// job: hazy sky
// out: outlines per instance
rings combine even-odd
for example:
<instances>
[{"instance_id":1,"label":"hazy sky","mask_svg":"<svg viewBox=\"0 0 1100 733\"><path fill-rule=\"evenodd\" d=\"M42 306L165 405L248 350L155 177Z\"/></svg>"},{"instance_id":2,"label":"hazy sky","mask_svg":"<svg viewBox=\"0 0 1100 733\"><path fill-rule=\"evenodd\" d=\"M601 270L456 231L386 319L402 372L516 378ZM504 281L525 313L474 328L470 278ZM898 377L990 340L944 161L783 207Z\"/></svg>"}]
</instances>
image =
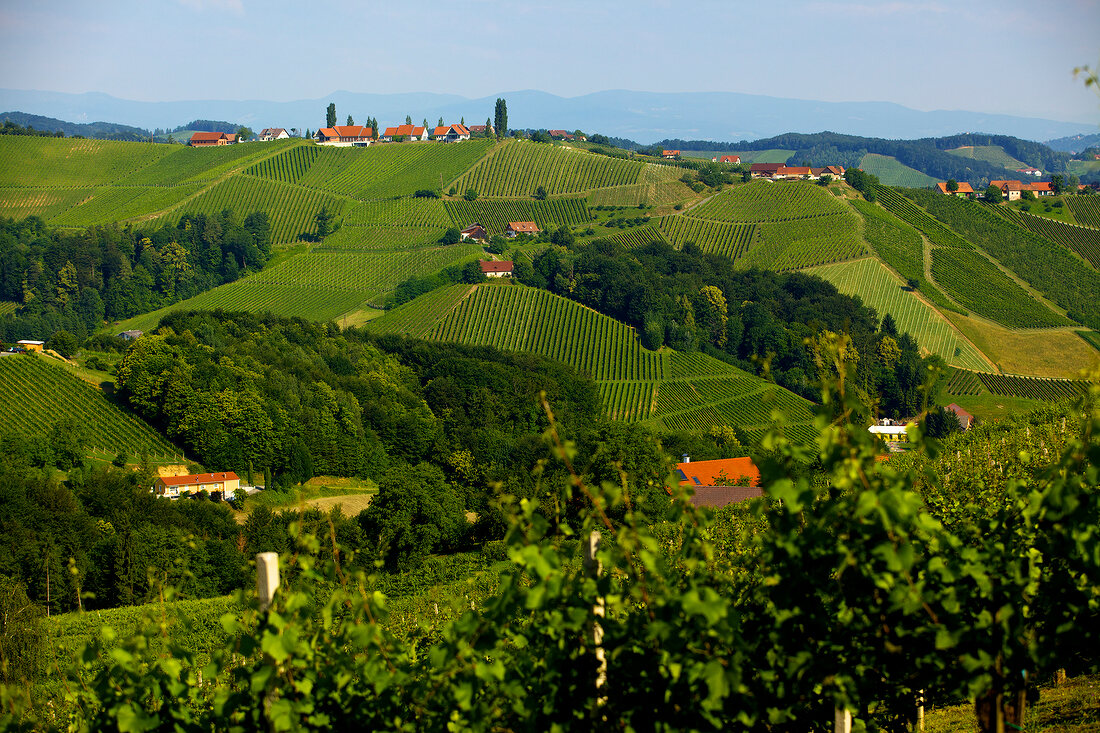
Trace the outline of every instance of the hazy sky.
<instances>
[{"instance_id":1,"label":"hazy sky","mask_svg":"<svg viewBox=\"0 0 1100 733\"><path fill-rule=\"evenodd\" d=\"M1100 98L1072 76L1074 66L1100 64L1100 0L853 0L716 0L550 1L462 0L406 2L335 2L260 0L101 0L97 2L1 0L0 11L0 87L69 92L97 91L133 100L256 99L283 101L320 98L335 90L380 93L426 91L478 97L531 88L569 97L607 89L654 91L728 91L830 101L891 101L921 110L962 109L1100 124Z\"/></svg>"}]
</instances>

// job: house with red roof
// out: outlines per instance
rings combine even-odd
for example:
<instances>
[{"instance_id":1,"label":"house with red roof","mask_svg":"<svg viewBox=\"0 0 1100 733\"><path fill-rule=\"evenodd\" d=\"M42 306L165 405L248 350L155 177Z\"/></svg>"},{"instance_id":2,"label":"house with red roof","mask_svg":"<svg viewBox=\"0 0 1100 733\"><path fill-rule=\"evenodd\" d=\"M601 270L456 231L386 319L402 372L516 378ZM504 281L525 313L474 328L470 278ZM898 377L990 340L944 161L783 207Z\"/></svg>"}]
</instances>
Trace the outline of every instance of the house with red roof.
<instances>
[{"instance_id":1,"label":"house with red roof","mask_svg":"<svg viewBox=\"0 0 1100 733\"><path fill-rule=\"evenodd\" d=\"M509 238L514 238L521 234L537 235L540 231L535 222L509 222L504 235Z\"/></svg>"},{"instance_id":2,"label":"house with red roof","mask_svg":"<svg viewBox=\"0 0 1100 733\"><path fill-rule=\"evenodd\" d=\"M432 139L443 142L455 142L469 140L471 136L471 130L461 124L454 124L447 126L436 126L432 134Z\"/></svg>"},{"instance_id":3,"label":"house with red roof","mask_svg":"<svg viewBox=\"0 0 1100 733\"><path fill-rule=\"evenodd\" d=\"M290 136L288 132L283 128L264 128L258 136L258 141L271 141L283 139L288 139Z\"/></svg>"},{"instance_id":4,"label":"house with red roof","mask_svg":"<svg viewBox=\"0 0 1100 733\"><path fill-rule=\"evenodd\" d=\"M681 153L679 150L662 150L662 157L665 159L676 159L680 157Z\"/></svg>"},{"instance_id":5,"label":"house with red roof","mask_svg":"<svg viewBox=\"0 0 1100 733\"><path fill-rule=\"evenodd\" d=\"M958 182L958 188L953 194L958 197L973 198L976 193L970 184L966 182ZM937 182L935 185L936 190L942 194L951 196L951 192L947 189L947 182Z\"/></svg>"},{"instance_id":6,"label":"house with red roof","mask_svg":"<svg viewBox=\"0 0 1100 733\"><path fill-rule=\"evenodd\" d=\"M750 166L750 175L755 178L771 178L775 177L780 169L787 167L781 163L755 163Z\"/></svg>"},{"instance_id":7,"label":"house with red roof","mask_svg":"<svg viewBox=\"0 0 1100 733\"><path fill-rule=\"evenodd\" d=\"M175 499L185 495L204 491L212 495L216 493L223 498L231 497L240 486L239 477L233 472L222 472L201 474L164 477L158 477L151 490L156 496Z\"/></svg>"},{"instance_id":8,"label":"house with red roof","mask_svg":"<svg viewBox=\"0 0 1100 733\"><path fill-rule=\"evenodd\" d=\"M554 139L569 140L574 140L574 135L564 130L548 130L548 134Z\"/></svg>"},{"instance_id":9,"label":"house with red roof","mask_svg":"<svg viewBox=\"0 0 1100 733\"><path fill-rule=\"evenodd\" d=\"M963 431L967 430L974 424L975 420L974 416L953 402L945 408L955 414Z\"/></svg>"},{"instance_id":10,"label":"house with red roof","mask_svg":"<svg viewBox=\"0 0 1100 733\"><path fill-rule=\"evenodd\" d=\"M414 142L419 141L425 141L429 139L429 133L426 127L407 124L393 127L387 127L380 140L387 142L393 142L400 138L405 140Z\"/></svg>"},{"instance_id":11,"label":"house with red roof","mask_svg":"<svg viewBox=\"0 0 1100 733\"><path fill-rule=\"evenodd\" d=\"M1023 190L1029 190L1037 196L1053 196L1054 192L1052 187L1052 183L1048 181L1037 181L1025 185Z\"/></svg>"},{"instance_id":12,"label":"house with red roof","mask_svg":"<svg viewBox=\"0 0 1100 733\"><path fill-rule=\"evenodd\" d=\"M764 495L760 485L760 472L749 457L698 461L691 461L688 456L684 456L684 462L678 464L674 473L681 487L689 487L693 489L692 503L697 507L701 506L719 508Z\"/></svg>"},{"instance_id":13,"label":"house with red roof","mask_svg":"<svg viewBox=\"0 0 1100 733\"><path fill-rule=\"evenodd\" d=\"M480 125L469 125L468 128L472 134L484 135L485 133L492 134L496 134L492 126Z\"/></svg>"},{"instance_id":14,"label":"house with red roof","mask_svg":"<svg viewBox=\"0 0 1100 733\"><path fill-rule=\"evenodd\" d=\"M741 162L740 155L726 155L719 157L713 157L712 162L731 164L739 165Z\"/></svg>"},{"instance_id":15,"label":"house with red roof","mask_svg":"<svg viewBox=\"0 0 1100 733\"><path fill-rule=\"evenodd\" d=\"M794 179L809 178L813 175L811 168L807 166L798 166L792 167L786 166L782 166L776 170L773 177L779 179Z\"/></svg>"},{"instance_id":16,"label":"house with red roof","mask_svg":"<svg viewBox=\"0 0 1100 733\"><path fill-rule=\"evenodd\" d=\"M1020 200L1024 186L1019 180L992 180L989 184L999 188L1008 201Z\"/></svg>"},{"instance_id":17,"label":"house with red roof","mask_svg":"<svg viewBox=\"0 0 1100 733\"><path fill-rule=\"evenodd\" d=\"M220 146L236 143L236 135L232 134L217 132L195 132L190 139L188 144L193 147L197 147Z\"/></svg>"},{"instance_id":18,"label":"house with red roof","mask_svg":"<svg viewBox=\"0 0 1100 733\"><path fill-rule=\"evenodd\" d=\"M512 277L513 273L513 262L509 261L497 261L480 261L479 263L482 273L488 278Z\"/></svg>"},{"instance_id":19,"label":"house with red roof","mask_svg":"<svg viewBox=\"0 0 1100 733\"><path fill-rule=\"evenodd\" d=\"M460 231L461 240L487 241L489 237L485 228L477 222Z\"/></svg>"},{"instance_id":20,"label":"house with red roof","mask_svg":"<svg viewBox=\"0 0 1100 733\"><path fill-rule=\"evenodd\" d=\"M332 146L355 146L364 147L371 144L374 132L372 128L358 125L346 125L329 128L322 128L317 131L316 136L318 144Z\"/></svg>"}]
</instances>

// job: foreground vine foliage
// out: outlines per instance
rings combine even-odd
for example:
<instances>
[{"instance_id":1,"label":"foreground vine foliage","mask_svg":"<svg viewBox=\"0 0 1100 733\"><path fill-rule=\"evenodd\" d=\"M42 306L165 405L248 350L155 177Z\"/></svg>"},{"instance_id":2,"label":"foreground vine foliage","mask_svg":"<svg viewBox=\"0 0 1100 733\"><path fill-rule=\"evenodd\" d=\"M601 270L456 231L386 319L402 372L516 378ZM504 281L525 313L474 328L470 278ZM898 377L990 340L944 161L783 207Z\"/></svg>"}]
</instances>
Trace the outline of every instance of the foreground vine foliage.
<instances>
[{"instance_id":1,"label":"foreground vine foliage","mask_svg":"<svg viewBox=\"0 0 1100 733\"><path fill-rule=\"evenodd\" d=\"M956 506L946 526L911 487L928 480L921 461L875 462L877 447L865 429L847 423L859 400L847 390L841 343L824 355L835 359L835 379L824 388L819 442L812 449L794 446L777 427L764 441L771 457L761 463L767 494L732 539L723 535L711 512L694 510L683 494L671 498L663 523L647 524L632 509L630 480L588 487L572 469L575 449L551 427L546 436L574 477L561 491L562 502L584 499L588 510L571 526L529 500L514 505L508 543L511 566L501 573L497 592L425 642L396 637L386 629L387 602L364 574L351 574L333 538L299 533L297 553L281 558L287 582L267 612L252 598L244 615L226 614L221 623L237 641L204 663L170 640L155 654L144 636L113 640L109 631L62 670L68 692L55 709L34 705L19 688L3 688L1 725L11 729L66 728L77 730L291 730L345 728L400 730L831 730L834 708L848 709L865 729L909 730L919 698L976 699L983 730L1002 730L1029 681L1067 666L1073 671L1095 670L1100 642L1100 388L1095 388L1072 411L1082 419L1061 453L1042 465L1024 451L1001 460L1026 468L1003 480L1001 500L966 512ZM584 563L582 540L598 529L602 537L593 562ZM147 636L164 634L163 620L150 619ZM941 446L917 436L930 460ZM982 483L981 472L954 480Z\"/></svg>"}]
</instances>

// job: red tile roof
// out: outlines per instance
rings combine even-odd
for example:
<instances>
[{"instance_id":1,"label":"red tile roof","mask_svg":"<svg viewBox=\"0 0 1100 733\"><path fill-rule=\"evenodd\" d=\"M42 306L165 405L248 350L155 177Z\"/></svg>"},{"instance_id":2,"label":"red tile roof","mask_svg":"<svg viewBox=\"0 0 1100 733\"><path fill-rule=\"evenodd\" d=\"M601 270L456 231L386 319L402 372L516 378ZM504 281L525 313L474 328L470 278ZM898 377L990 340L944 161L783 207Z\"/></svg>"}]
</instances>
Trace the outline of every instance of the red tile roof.
<instances>
[{"instance_id":1,"label":"red tile roof","mask_svg":"<svg viewBox=\"0 0 1100 733\"><path fill-rule=\"evenodd\" d=\"M534 222L509 222L508 227L509 230L521 233L536 233L540 231Z\"/></svg>"},{"instance_id":2,"label":"red tile roof","mask_svg":"<svg viewBox=\"0 0 1100 733\"><path fill-rule=\"evenodd\" d=\"M198 142L214 142L223 139L230 139L229 134L218 132L195 132L190 139L191 143Z\"/></svg>"},{"instance_id":3,"label":"red tile roof","mask_svg":"<svg viewBox=\"0 0 1100 733\"><path fill-rule=\"evenodd\" d=\"M419 126L415 126L408 124L386 128L384 135L388 137L401 136L405 136L409 137L414 136L420 137L424 133L426 128Z\"/></svg>"},{"instance_id":4,"label":"red tile roof","mask_svg":"<svg viewBox=\"0 0 1100 733\"><path fill-rule=\"evenodd\" d=\"M431 134L436 137L445 136L451 128L447 126L436 126Z\"/></svg>"},{"instance_id":5,"label":"red tile roof","mask_svg":"<svg viewBox=\"0 0 1100 733\"><path fill-rule=\"evenodd\" d=\"M811 175L811 168L806 166L796 167L792 167L782 166L775 172L779 175Z\"/></svg>"},{"instance_id":6,"label":"red tile roof","mask_svg":"<svg viewBox=\"0 0 1100 733\"><path fill-rule=\"evenodd\" d=\"M945 408L956 415L961 426L965 429L969 428L974 420L974 416L953 402Z\"/></svg>"},{"instance_id":7,"label":"red tile roof","mask_svg":"<svg viewBox=\"0 0 1100 733\"><path fill-rule=\"evenodd\" d=\"M1023 187L1023 190L1030 190L1036 192L1049 192L1053 193L1052 182L1044 182L1040 181L1027 184Z\"/></svg>"},{"instance_id":8,"label":"red tile roof","mask_svg":"<svg viewBox=\"0 0 1100 733\"><path fill-rule=\"evenodd\" d=\"M755 163L750 166L750 172L767 173L775 173L781 168L785 168L785 165L780 163Z\"/></svg>"},{"instance_id":9,"label":"red tile roof","mask_svg":"<svg viewBox=\"0 0 1100 733\"><path fill-rule=\"evenodd\" d=\"M731 156L727 155L728 156L721 156L718 162L725 163L739 164L741 161L740 156L736 155Z\"/></svg>"},{"instance_id":10,"label":"red tile roof","mask_svg":"<svg viewBox=\"0 0 1100 733\"><path fill-rule=\"evenodd\" d=\"M718 484L720 475L729 481L735 481L742 477L747 477L752 485L758 485L760 481L760 472L749 457L696 461L677 464L677 474L680 478L681 485L689 484L697 486L713 486Z\"/></svg>"},{"instance_id":11,"label":"red tile roof","mask_svg":"<svg viewBox=\"0 0 1100 733\"><path fill-rule=\"evenodd\" d=\"M457 134L462 135L466 135L470 134L470 130L465 126L461 124L455 124L450 126L455 130Z\"/></svg>"},{"instance_id":12,"label":"red tile roof","mask_svg":"<svg viewBox=\"0 0 1100 733\"><path fill-rule=\"evenodd\" d=\"M680 155L680 150L662 150L662 157L671 157Z\"/></svg>"},{"instance_id":13,"label":"red tile roof","mask_svg":"<svg viewBox=\"0 0 1100 733\"><path fill-rule=\"evenodd\" d=\"M750 486L696 486L691 501L695 507L706 507L719 508L754 498L763 497L763 491L760 487Z\"/></svg>"},{"instance_id":14,"label":"red tile roof","mask_svg":"<svg viewBox=\"0 0 1100 733\"><path fill-rule=\"evenodd\" d=\"M479 262L482 272L486 274L491 273L501 273L505 272L509 273L513 272L513 261L481 261Z\"/></svg>"},{"instance_id":15,"label":"red tile roof","mask_svg":"<svg viewBox=\"0 0 1100 733\"><path fill-rule=\"evenodd\" d=\"M968 182L959 182L957 191L955 193L971 194L975 192L972 187ZM946 182L937 182L936 186L941 193L947 194L948 193Z\"/></svg>"},{"instance_id":16,"label":"red tile roof","mask_svg":"<svg viewBox=\"0 0 1100 733\"><path fill-rule=\"evenodd\" d=\"M992 185L1002 189L1002 191L1020 191L1024 190L1024 185L1021 181L1015 180L994 180L990 182Z\"/></svg>"},{"instance_id":17,"label":"red tile roof","mask_svg":"<svg viewBox=\"0 0 1100 733\"><path fill-rule=\"evenodd\" d=\"M223 482L231 480L240 480L235 472L222 472L220 473L210 473L194 475L188 475L168 477L162 477L159 479L166 486L174 486L213 483Z\"/></svg>"}]
</instances>

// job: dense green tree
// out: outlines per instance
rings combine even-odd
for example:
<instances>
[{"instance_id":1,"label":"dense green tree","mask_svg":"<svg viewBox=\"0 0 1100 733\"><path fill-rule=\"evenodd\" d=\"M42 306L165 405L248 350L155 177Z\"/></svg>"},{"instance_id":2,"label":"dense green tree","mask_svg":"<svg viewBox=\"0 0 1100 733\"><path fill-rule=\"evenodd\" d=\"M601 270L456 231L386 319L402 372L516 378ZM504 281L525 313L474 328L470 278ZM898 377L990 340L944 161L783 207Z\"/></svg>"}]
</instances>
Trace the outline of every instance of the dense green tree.
<instances>
[{"instance_id":1,"label":"dense green tree","mask_svg":"<svg viewBox=\"0 0 1100 733\"><path fill-rule=\"evenodd\" d=\"M444 233L439 242L446 245L456 244L462 241L461 233L457 227L449 227Z\"/></svg>"},{"instance_id":2,"label":"dense green tree","mask_svg":"<svg viewBox=\"0 0 1100 733\"><path fill-rule=\"evenodd\" d=\"M355 124L352 115L349 114L346 121L346 125L351 126Z\"/></svg>"},{"instance_id":3,"label":"dense green tree","mask_svg":"<svg viewBox=\"0 0 1100 733\"><path fill-rule=\"evenodd\" d=\"M336 126L337 121L336 108L335 103L330 103L326 110L326 127L331 128Z\"/></svg>"},{"instance_id":4,"label":"dense green tree","mask_svg":"<svg viewBox=\"0 0 1100 733\"><path fill-rule=\"evenodd\" d=\"M464 193L463 198L468 201L473 201L477 200L479 194L476 190L472 188L468 188Z\"/></svg>"},{"instance_id":5,"label":"dense green tree","mask_svg":"<svg viewBox=\"0 0 1100 733\"><path fill-rule=\"evenodd\" d=\"M502 98L498 98L495 103L494 122L493 126L498 137L506 137L508 129L508 117L506 101Z\"/></svg>"},{"instance_id":6,"label":"dense green tree","mask_svg":"<svg viewBox=\"0 0 1100 733\"><path fill-rule=\"evenodd\" d=\"M992 184L990 184L984 192L983 197L987 202L994 203L998 203L1002 201L1002 192L1000 188Z\"/></svg>"},{"instance_id":7,"label":"dense green tree","mask_svg":"<svg viewBox=\"0 0 1100 733\"><path fill-rule=\"evenodd\" d=\"M255 135L252 129L246 126L242 126L237 129L236 133L238 137L238 142L245 142L251 140Z\"/></svg>"}]
</instances>

